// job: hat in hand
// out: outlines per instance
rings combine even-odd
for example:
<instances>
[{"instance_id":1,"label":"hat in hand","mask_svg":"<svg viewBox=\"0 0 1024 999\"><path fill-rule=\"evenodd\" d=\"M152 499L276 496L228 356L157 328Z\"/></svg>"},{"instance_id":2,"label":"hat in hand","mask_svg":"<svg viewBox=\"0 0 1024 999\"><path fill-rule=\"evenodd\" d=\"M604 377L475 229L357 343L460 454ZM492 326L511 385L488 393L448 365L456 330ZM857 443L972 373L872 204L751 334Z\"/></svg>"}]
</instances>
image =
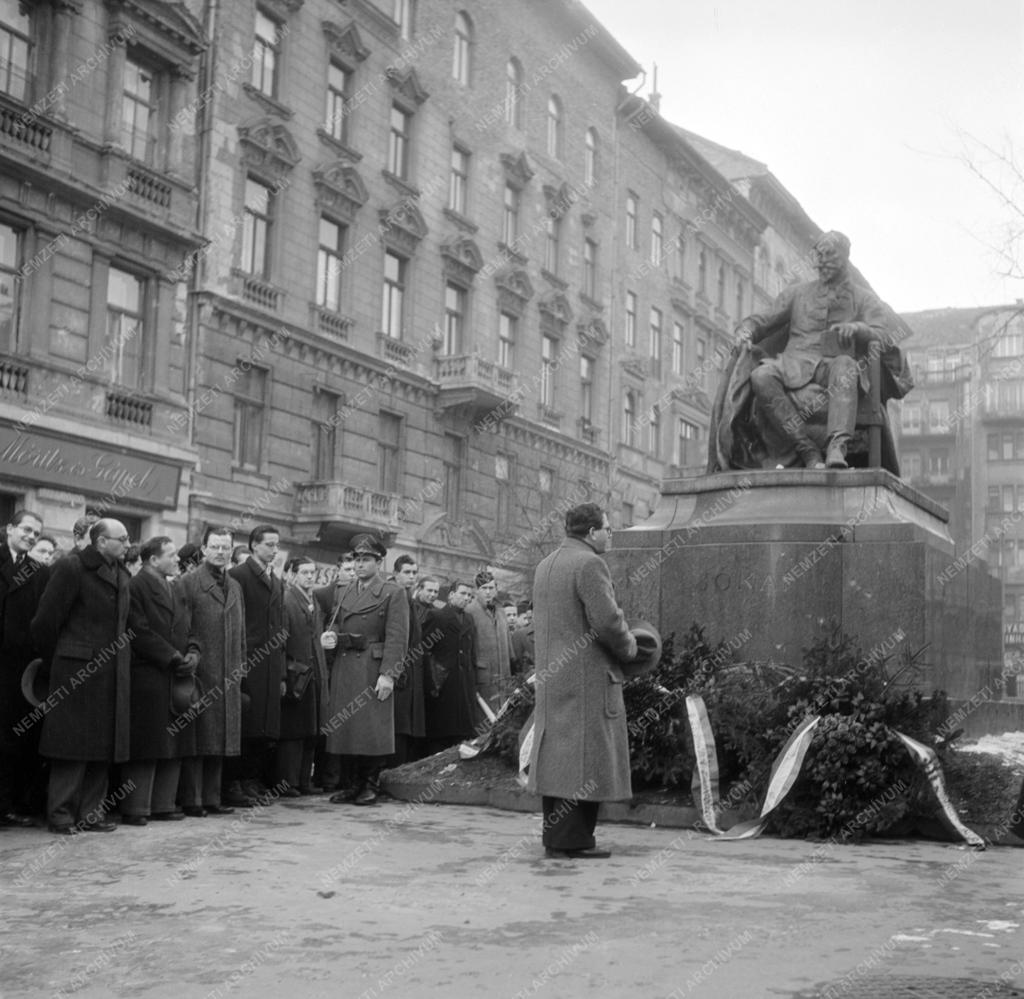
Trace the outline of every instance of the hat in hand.
<instances>
[{"instance_id":1,"label":"hat in hand","mask_svg":"<svg viewBox=\"0 0 1024 999\"><path fill-rule=\"evenodd\" d=\"M21 691L26 701L34 707L39 707L49 694L49 676L42 670L43 662L42 658L36 658L29 663L23 672L21 683Z\"/></svg>"},{"instance_id":2,"label":"hat in hand","mask_svg":"<svg viewBox=\"0 0 1024 999\"><path fill-rule=\"evenodd\" d=\"M637 642L637 656L633 661L621 664L622 671L626 679L631 679L647 674L655 668L660 660L662 652L662 640L659 632L650 622L642 621L631 626L631 630Z\"/></svg>"}]
</instances>

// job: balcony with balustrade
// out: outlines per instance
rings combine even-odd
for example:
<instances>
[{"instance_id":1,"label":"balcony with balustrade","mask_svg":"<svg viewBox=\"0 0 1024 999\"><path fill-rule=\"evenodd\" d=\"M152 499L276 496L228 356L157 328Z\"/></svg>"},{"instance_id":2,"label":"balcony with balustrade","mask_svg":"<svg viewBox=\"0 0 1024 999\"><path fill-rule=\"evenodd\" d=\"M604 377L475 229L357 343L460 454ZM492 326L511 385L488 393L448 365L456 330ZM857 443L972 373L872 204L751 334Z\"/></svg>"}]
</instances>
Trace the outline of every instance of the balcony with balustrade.
<instances>
[{"instance_id":1,"label":"balcony with balustrade","mask_svg":"<svg viewBox=\"0 0 1024 999\"><path fill-rule=\"evenodd\" d=\"M317 539L325 543L345 543L353 534L365 532L376 534L387 544L397 532L400 525L399 511L401 499L399 495L336 481L310 481L296 484L293 510L297 534L307 541Z\"/></svg>"},{"instance_id":2,"label":"balcony with balustrade","mask_svg":"<svg viewBox=\"0 0 1024 999\"><path fill-rule=\"evenodd\" d=\"M438 407L443 410L461 409L474 417L484 414L512 415L517 411L520 398L518 380L515 373L473 354L444 356L435 359L435 379L439 387Z\"/></svg>"}]
</instances>

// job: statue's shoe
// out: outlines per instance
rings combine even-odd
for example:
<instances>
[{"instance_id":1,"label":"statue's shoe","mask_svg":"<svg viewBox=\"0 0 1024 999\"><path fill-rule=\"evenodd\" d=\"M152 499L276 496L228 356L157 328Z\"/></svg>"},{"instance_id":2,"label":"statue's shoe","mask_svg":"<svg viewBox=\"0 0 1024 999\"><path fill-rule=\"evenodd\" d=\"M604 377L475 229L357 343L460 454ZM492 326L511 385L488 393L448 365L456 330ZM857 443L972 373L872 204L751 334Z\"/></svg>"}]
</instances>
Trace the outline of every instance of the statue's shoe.
<instances>
[{"instance_id":1,"label":"statue's shoe","mask_svg":"<svg viewBox=\"0 0 1024 999\"><path fill-rule=\"evenodd\" d=\"M828 448L825 459L825 463L828 468L845 469L849 467L845 457L845 451L843 447L836 443L831 443Z\"/></svg>"}]
</instances>

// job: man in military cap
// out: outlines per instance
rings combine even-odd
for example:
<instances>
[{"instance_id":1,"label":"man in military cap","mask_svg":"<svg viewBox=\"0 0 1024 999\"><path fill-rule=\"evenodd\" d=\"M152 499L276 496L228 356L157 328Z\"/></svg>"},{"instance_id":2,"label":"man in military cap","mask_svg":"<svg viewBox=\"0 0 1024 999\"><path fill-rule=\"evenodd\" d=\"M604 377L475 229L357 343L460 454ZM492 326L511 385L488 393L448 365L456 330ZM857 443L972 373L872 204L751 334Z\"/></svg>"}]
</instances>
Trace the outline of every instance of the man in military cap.
<instances>
[{"instance_id":1,"label":"man in military cap","mask_svg":"<svg viewBox=\"0 0 1024 999\"><path fill-rule=\"evenodd\" d=\"M355 579L334 587L334 600L328 614L327 631L335 634L331 672L328 718L324 726L327 752L349 758L342 770L342 789L331 797L332 803L372 804L377 798L378 778L387 757L395 752L394 708L389 699L404 668L409 636L409 601L403 588L381 577L379 571L387 550L372 534L358 534L351 539L350 550L354 560Z\"/></svg>"}]
</instances>

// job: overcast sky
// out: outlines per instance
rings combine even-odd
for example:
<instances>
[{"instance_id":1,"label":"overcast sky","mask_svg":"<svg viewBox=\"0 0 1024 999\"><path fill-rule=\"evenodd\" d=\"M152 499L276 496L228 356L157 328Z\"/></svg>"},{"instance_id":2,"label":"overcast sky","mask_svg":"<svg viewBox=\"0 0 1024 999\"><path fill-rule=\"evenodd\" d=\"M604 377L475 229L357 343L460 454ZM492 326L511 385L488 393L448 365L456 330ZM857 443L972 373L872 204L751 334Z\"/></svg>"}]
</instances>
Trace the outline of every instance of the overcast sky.
<instances>
[{"instance_id":1,"label":"overcast sky","mask_svg":"<svg viewBox=\"0 0 1024 999\"><path fill-rule=\"evenodd\" d=\"M1024 296L1024 282L999 278L999 262L988 246L999 242L1010 213L962 164L962 132L1001 149L1010 141L1024 163L1024 2L1018 0L829 0L728 0L690 3L667 0L583 0L593 14L649 73L641 94L649 95L652 65L657 62L662 114L676 123L764 162L822 228L844 230L853 242L853 259L880 295L899 311L1007 303Z\"/></svg>"}]
</instances>

